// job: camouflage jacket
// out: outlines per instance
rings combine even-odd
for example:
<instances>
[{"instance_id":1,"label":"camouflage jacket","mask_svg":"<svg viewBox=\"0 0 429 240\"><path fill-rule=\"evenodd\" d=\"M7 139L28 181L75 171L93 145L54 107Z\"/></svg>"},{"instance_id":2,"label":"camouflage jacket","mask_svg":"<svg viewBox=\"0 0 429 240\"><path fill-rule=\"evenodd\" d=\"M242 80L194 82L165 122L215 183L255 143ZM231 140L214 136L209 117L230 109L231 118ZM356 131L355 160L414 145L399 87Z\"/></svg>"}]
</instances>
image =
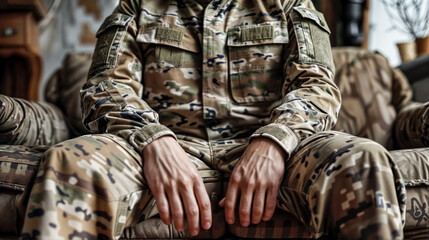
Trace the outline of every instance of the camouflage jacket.
<instances>
[{"instance_id":1,"label":"camouflage jacket","mask_svg":"<svg viewBox=\"0 0 429 240\"><path fill-rule=\"evenodd\" d=\"M289 155L301 140L318 131L329 130L335 123L341 103L339 90L333 81L334 69L329 41L329 30L322 14L314 10L309 0L213 0L205 8L194 0L123 0L109 17L104 21L97 34L98 39L88 80L81 92L82 108L85 126L93 133L114 133L126 139L139 151L156 138L166 135L184 138L189 136L198 138L214 148L220 144L237 141L246 142L250 139L261 136L268 137L280 144Z\"/></svg>"}]
</instances>

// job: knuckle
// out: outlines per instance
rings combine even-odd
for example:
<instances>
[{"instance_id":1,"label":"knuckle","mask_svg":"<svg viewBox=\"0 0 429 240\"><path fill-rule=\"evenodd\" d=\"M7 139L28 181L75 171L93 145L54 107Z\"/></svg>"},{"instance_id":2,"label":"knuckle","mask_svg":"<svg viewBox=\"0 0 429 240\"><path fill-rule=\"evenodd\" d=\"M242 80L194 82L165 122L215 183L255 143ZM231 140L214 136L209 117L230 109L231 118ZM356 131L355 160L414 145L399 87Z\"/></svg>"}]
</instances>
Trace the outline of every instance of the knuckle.
<instances>
[{"instance_id":1,"label":"knuckle","mask_svg":"<svg viewBox=\"0 0 429 240\"><path fill-rule=\"evenodd\" d=\"M178 186L182 189L186 191L189 191L191 189L191 185L189 180L181 180L178 182Z\"/></svg>"},{"instance_id":2,"label":"knuckle","mask_svg":"<svg viewBox=\"0 0 429 240\"><path fill-rule=\"evenodd\" d=\"M255 208L253 211L253 215L260 216L263 214L263 210L259 208Z\"/></svg>"},{"instance_id":3,"label":"knuckle","mask_svg":"<svg viewBox=\"0 0 429 240\"><path fill-rule=\"evenodd\" d=\"M244 181L244 185L248 188L254 188L256 183L255 184L255 180L253 179L246 178Z\"/></svg>"},{"instance_id":4,"label":"knuckle","mask_svg":"<svg viewBox=\"0 0 429 240\"><path fill-rule=\"evenodd\" d=\"M153 189L153 192L157 192L159 188L160 190L162 188L164 184L160 181L157 181L154 183L155 189Z\"/></svg>"},{"instance_id":5,"label":"knuckle","mask_svg":"<svg viewBox=\"0 0 429 240\"><path fill-rule=\"evenodd\" d=\"M201 204L202 209L210 209L211 205L209 201L202 201Z\"/></svg>"},{"instance_id":6,"label":"knuckle","mask_svg":"<svg viewBox=\"0 0 429 240\"><path fill-rule=\"evenodd\" d=\"M276 204L275 202L267 202L266 204L266 208L268 211L272 211L274 208L275 210Z\"/></svg>"},{"instance_id":7,"label":"knuckle","mask_svg":"<svg viewBox=\"0 0 429 240\"><path fill-rule=\"evenodd\" d=\"M174 219L179 219L183 218L183 213L181 212L174 212L172 215Z\"/></svg>"},{"instance_id":8,"label":"knuckle","mask_svg":"<svg viewBox=\"0 0 429 240\"><path fill-rule=\"evenodd\" d=\"M240 211L240 215L241 217L245 217L245 218L250 216L250 211L248 210L241 209Z\"/></svg>"},{"instance_id":9,"label":"knuckle","mask_svg":"<svg viewBox=\"0 0 429 240\"><path fill-rule=\"evenodd\" d=\"M275 188L279 186L280 184L281 183L277 180L273 178L270 178L267 183L270 187Z\"/></svg>"},{"instance_id":10,"label":"knuckle","mask_svg":"<svg viewBox=\"0 0 429 240\"><path fill-rule=\"evenodd\" d=\"M169 212L167 207L163 206L159 207L158 206L158 211L160 215L168 215Z\"/></svg>"},{"instance_id":11,"label":"knuckle","mask_svg":"<svg viewBox=\"0 0 429 240\"><path fill-rule=\"evenodd\" d=\"M164 181L166 182L162 183L163 188L169 190L171 190L173 188L174 184L175 183L171 180L167 181Z\"/></svg>"},{"instance_id":12,"label":"knuckle","mask_svg":"<svg viewBox=\"0 0 429 240\"><path fill-rule=\"evenodd\" d=\"M233 174L230 178L230 183L236 185L238 185L240 181L240 177L236 174Z\"/></svg>"},{"instance_id":13,"label":"knuckle","mask_svg":"<svg viewBox=\"0 0 429 240\"><path fill-rule=\"evenodd\" d=\"M224 205L226 207L224 208L230 209L234 208L234 205L232 201L226 201Z\"/></svg>"},{"instance_id":14,"label":"knuckle","mask_svg":"<svg viewBox=\"0 0 429 240\"><path fill-rule=\"evenodd\" d=\"M192 181L193 182L197 182L201 179L198 173L196 172L198 171L193 171L191 175L190 173L190 177Z\"/></svg>"},{"instance_id":15,"label":"knuckle","mask_svg":"<svg viewBox=\"0 0 429 240\"><path fill-rule=\"evenodd\" d=\"M198 216L199 212L197 208L190 208L188 211L189 216L192 217Z\"/></svg>"},{"instance_id":16,"label":"knuckle","mask_svg":"<svg viewBox=\"0 0 429 240\"><path fill-rule=\"evenodd\" d=\"M271 183L269 183L266 181L261 181L258 185L259 187L264 189L271 185Z\"/></svg>"}]
</instances>

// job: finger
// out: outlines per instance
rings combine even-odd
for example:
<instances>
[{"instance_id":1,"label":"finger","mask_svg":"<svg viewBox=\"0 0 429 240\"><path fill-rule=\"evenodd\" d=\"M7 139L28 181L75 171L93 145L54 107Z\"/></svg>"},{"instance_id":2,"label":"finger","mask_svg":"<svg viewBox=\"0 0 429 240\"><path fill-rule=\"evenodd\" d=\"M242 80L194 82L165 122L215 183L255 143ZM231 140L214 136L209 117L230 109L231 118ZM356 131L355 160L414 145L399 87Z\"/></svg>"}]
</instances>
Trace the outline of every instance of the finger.
<instances>
[{"instance_id":1,"label":"finger","mask_svg":"<svg viewBox=\"0 0 429 240\"><path fill-rule=\"evenodd\" d=\"M254 224L258 224L261 220L262 216L264 212L264 207L266 195L266 188L263 188L261 187L257 189L253 198L252 217L252 223Z\"/></svg>"},{"instance_id":2,"label":"finger","mask_svg":"<svg viewBox=\"0 0 429 240\"><path fill-rule=\"evenodd\" d=\"M230 182L228 186L227 194L226 194L224 202L225 214L225 218L228 224L233 224L235 220L235 207L237 199L238 189L238 184L234 182L233 184L230 180Z\"/></svg>"},{"instance_id":3,"label":"finger","mask_svg":"<svg viewBox=\"0 0 429 240\"><path fill-rule=\"evenodd\" d=\"M254 191L253 188L248 188L243 192L241 193L240 200L239 215L240 219L240 223L243 227L247 227L250 223L250 218L251 208L253 196Z\"/></svg>"},{"instance_id":4,"label":"finger","mask_svg":"<svg viewBox=\"0 0 429 240\"><path fill-rule=\"evenodd\" d=\"M196 185L195 190L195 194L197 198L198 203L201 215L201 219L202 227L207 230L211 227L212 223L212 213L210 200L209 198L206 190L203 183L201 181Z\"/></svg>"},{"instance_id":5,"label":"finger","mask_svg":"<svg viewBox=\"0 0 429 240\"><path fill-rule=\"evenodd\" d=\"M225 199L225 197L223 198L222 199L219 203L220 208L221 207L224 207Z\"/></svg>"},{"instance_id":6,"label":"finger","mask_svg":"<svg viewBox=\"0 0 429 240\"><path fill-rule=\"evenodd\" d=\"M165 194L163 189L158 189L158 190L155 195L155 193L154 192L154 197L156 201L156 204L160 217L164 224L169 225L171 224L171 220L170 215L168 201Z\"/></svg>"},{"instance_id":7,"label":"finger","mask_svg":"<svg viewBox=\"0 0 429 240\"><path fill-rule=\"evenodd\" d=\"M189 232L191 236L195 236L198 234L199 230L199 207L196 200L194 193L191 188L187 187L183 187L181 193L181 197L183 201L185 210L186 212L186 220L187 218Z\"/></svg>"},{"instance_id":8,"label":"finger","mask_svg":"<svg viewBox=\"0 0 429 240\"><path fill-rule=\"evenodd\" d=\"M267 194L266 200L264 213L262 219L263 221L267 221L271 219L275 211L277 199L278 189L278 187L273 187L268 189Z\"/></svg>"},{"instance_id":9,"label":"finger","mask_svg":"<svg viewBox=\"0 0 429 240\"><path fill-rule=\"evenodd\" d=\"M184 231L184 214L181 200L177 191L177 190L174 189L168 193L168 197L170 206L171 216L173 219L174 225L177 231Z\"/></svg>"}]
</instances>

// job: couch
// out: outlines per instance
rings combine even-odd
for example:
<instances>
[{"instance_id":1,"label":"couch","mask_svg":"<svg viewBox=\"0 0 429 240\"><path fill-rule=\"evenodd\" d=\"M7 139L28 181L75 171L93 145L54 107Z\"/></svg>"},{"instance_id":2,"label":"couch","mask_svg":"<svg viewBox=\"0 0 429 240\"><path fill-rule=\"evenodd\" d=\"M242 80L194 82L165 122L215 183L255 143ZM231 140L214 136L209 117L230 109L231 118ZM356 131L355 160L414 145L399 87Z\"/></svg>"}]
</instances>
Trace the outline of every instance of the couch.
<instances>
[{"instance_id":1,"label":"couch","mask_svg":"<svg viewBox=\"0 0 429 240\"><path fill-rule=\"evenodd\" d=\"M44 152L51 145L63 140L87 133L81 122L79 89L85 81L91 60L91 53L71 53L65 59L61 68L50 78L45 91L46 102L30 102L0 95L0 151L0 239L15 239L19 235L32 183L37 172L37 167ZM398 164L406 167L404 171L413 171L413 169L426 169L429 164L429 103L412 102L413 93L406 77L398 70L391 67L386 58L379 54L356 48L335 48L333 52L336 74L335 80L341 91L343 100L342 109L334 130L341 131L372 139L387 148ZM286 212L277 211L271 220L245 228L237 224L229 225L225 223L223 211L216 203L224 196L228 180L221 177L205 180L205 185L211 199L214 219L212 229L201 231L197 238L213 239L220 238L308 238L311 234L302 223ZM421 171L418 182L404 179L407 189L407 212L404 233L406 239L429 239L429 171ZM144 213L147 219L133 227L125 229L122 239L146 238L151 239L176 238L190 238L187 233L177 232L173 227L164 225L157 214L156 206ZM30 116L36 116L37 121L31 121Z\"/></svg>"}]
</instances>

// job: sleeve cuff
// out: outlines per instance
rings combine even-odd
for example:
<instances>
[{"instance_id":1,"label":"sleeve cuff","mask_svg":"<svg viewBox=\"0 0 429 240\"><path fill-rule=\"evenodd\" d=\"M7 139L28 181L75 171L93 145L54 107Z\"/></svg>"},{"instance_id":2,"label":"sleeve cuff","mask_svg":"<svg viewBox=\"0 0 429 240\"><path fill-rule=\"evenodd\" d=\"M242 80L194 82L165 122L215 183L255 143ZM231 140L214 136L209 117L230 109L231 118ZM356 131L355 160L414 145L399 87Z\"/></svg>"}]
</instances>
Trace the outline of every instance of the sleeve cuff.
<instances>
[{"instance_id":1,"label":"sleeve cuff","mask_svg":"<svg viewBox=\"0 0 429 240\"><path fill-rule=\"evenodd\" d=\"M282 124L274 123L270 124L262 127L255 131L255 133L250 136L250 140L251 142L254 138L261 137L267 137L273 140L279 144L284 150L287 154L287 159L289 159L291 154L295 149L298 145L299 141L297 137L293 131L288 127Z\"/></svg>"},{"instance_id":2,"label":"sleeve cuff","mask_svg":"<svg viewBox=\"0 0 429 240\"><path fill-rule=\"evenodd\" d=\"M133 145L136 150L141 153L144 148L152 142L158 138L167 135L169 135L173 137L177 140L177 139L175 135L170 129L163 125L156 123L152 123L154 124L149 124L136 131L130 136L129 141L131 145Z\"/></svg>"}]
</instances>

